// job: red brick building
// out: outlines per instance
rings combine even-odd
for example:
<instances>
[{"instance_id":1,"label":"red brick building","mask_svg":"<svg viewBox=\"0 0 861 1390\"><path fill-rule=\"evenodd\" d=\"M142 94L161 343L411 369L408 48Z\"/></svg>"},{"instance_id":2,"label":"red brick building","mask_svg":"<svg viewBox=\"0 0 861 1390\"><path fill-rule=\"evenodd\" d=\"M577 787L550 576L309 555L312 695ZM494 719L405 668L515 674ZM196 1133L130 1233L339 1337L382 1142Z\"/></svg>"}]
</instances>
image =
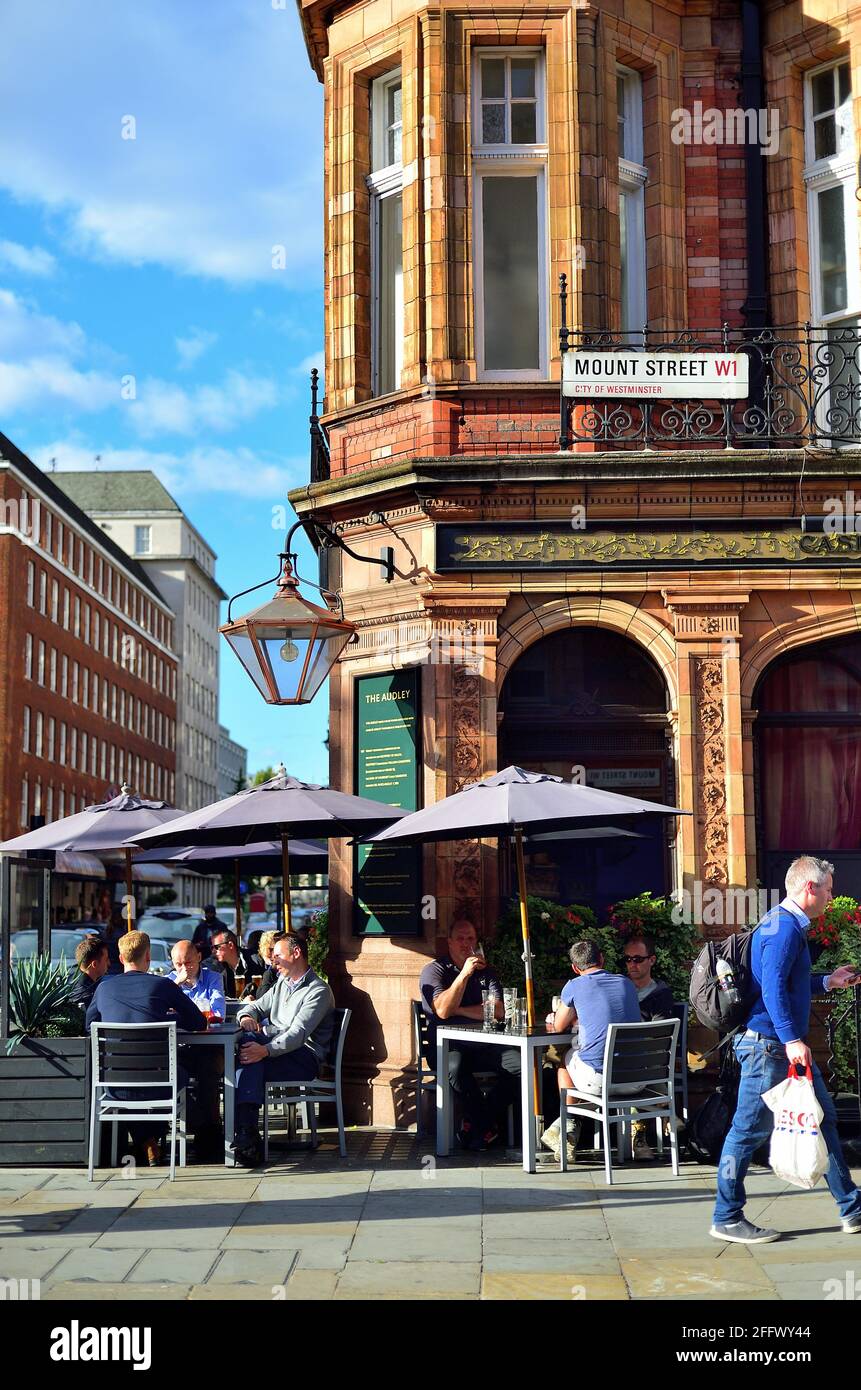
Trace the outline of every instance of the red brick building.
<instances>
[{"instance_id":1,"label":"red brick building","mask_svg":"<svg viewBox=\"0 0 861 1390\"><path fill-rule=\"evenodd\" d=\"M99 801L125 781L143 795L174 801L177 660L173 648L173 615L141 567L121 549L5 436L0 435L0 605L7 622L0 654L0 833L4 840L22 832L36 815L49 822Z\"/></svg>"}]
</instances>

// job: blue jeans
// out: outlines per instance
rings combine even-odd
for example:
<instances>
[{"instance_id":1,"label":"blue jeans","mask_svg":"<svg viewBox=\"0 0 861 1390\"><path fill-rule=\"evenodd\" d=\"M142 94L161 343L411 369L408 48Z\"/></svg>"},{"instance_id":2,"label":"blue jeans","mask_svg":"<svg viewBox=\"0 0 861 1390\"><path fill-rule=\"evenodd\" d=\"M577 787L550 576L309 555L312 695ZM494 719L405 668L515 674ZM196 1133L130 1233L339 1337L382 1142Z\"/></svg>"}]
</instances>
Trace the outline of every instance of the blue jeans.
<instances>
[{"instance_id":1,"label":"blue jeans","mask_svg":"<svg viewBox=\"0 0 861 1390\"><path fill-rule=\"evenodd\" d=\"M235 1104L259 1106L263 1104L265 1082L307 1082L316 1079L319 1069L317 1059L309 1047L303 1045L293 1051L274 1057L267 1057L258 1062L237 1066Z\"/></svg>"},{"instance_id":2,"label":"blue jeans","mask_svg":"<svg viewBox=\"0 0 861 1390\"><path fill-rule=\"evenodd\" d=\"M774 1113L761 1101L762 1094L785 1079L788 1071L788 1061L784 1045L777 1041L744 1034L735 1039L734 1049L742 1068L735 1116L724 1143L719 1163L717 1194L713 1220L715 1224L734 1223L742 1217L745 1200L744 1178L753 1153L770 1138L773 1128ZM831 1158L825 1178L843 1219L861 1215L861 1193L855 1186L843 1157L837 1130L835 1109L818 1067L813 1062L812 1069L815 1093L824 1113L821 1129Z\"/></svg>"}]
</instances>

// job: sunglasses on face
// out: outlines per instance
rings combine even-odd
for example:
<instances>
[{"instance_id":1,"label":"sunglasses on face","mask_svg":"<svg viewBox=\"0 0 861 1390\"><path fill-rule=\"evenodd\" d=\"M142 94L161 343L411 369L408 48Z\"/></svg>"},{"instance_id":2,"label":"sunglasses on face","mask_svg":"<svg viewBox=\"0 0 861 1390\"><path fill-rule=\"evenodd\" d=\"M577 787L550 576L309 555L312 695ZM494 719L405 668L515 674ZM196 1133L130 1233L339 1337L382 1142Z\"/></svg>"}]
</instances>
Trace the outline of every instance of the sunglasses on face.
<instances>
[{"instance_id":1,"label":"sunglasses on face","mask_svg":"<svg viewBox=\"0 0 861 1390\"><path fill-rule=\"evenodd\" d=\"M645 955L624 955L623 959L625 963L642 963L652 958Z\"/></svg>"}]
</instances>

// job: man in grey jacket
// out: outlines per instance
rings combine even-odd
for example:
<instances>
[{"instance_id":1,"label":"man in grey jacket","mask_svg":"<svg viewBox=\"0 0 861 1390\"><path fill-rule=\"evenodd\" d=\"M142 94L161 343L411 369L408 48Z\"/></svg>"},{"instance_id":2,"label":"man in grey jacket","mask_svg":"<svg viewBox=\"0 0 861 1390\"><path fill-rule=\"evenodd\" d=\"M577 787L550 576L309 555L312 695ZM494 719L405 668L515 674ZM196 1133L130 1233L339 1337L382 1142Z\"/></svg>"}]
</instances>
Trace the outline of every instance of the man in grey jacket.
<instances>
[{"instance_id":1,"label":"man in grey jacket","mask_svg":"<svg viewBox=\"0 0 861 1390\"><path fill-rule=\"evenodd\" d=\"M307 941L299 935L286 934L274 945L272 962L279 974L276 984L257 999L243 1005L237 1021L249 1035L241 1042L236 1079L236 1133L234 1147L237 1161L244 1166L257 1167L263 1156L258 1126L266 1082L300 1082L314 1080L328 1052L333 1030L334 1000L331 989L309 966Z\"/></svg>"}]
</instances>

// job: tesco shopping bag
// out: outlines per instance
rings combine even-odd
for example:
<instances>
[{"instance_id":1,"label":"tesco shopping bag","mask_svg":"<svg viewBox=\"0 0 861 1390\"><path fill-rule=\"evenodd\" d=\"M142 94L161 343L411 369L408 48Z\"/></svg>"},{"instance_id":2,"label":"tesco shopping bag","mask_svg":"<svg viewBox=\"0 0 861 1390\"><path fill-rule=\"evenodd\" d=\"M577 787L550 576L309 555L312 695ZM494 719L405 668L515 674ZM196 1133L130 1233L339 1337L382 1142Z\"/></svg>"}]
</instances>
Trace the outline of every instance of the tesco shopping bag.
<instances>
[{"instance_id":1,"label":"tesco shopping bag","mask_svg":"<svg viewBox=\"0 0 861 1390\"><path fill-rule=\"evenodd\" d=\"M821 1130L823 1111L816 1097L810 1067L801 1075L793 1063L787 1079L763 1094L762 1099L774 1114L774 1126L770 1146L769 1160L774 1173L785 1181L805 1189L813 1188L828 1168L829 1156Z\"/></svg>"}]
</instances>

